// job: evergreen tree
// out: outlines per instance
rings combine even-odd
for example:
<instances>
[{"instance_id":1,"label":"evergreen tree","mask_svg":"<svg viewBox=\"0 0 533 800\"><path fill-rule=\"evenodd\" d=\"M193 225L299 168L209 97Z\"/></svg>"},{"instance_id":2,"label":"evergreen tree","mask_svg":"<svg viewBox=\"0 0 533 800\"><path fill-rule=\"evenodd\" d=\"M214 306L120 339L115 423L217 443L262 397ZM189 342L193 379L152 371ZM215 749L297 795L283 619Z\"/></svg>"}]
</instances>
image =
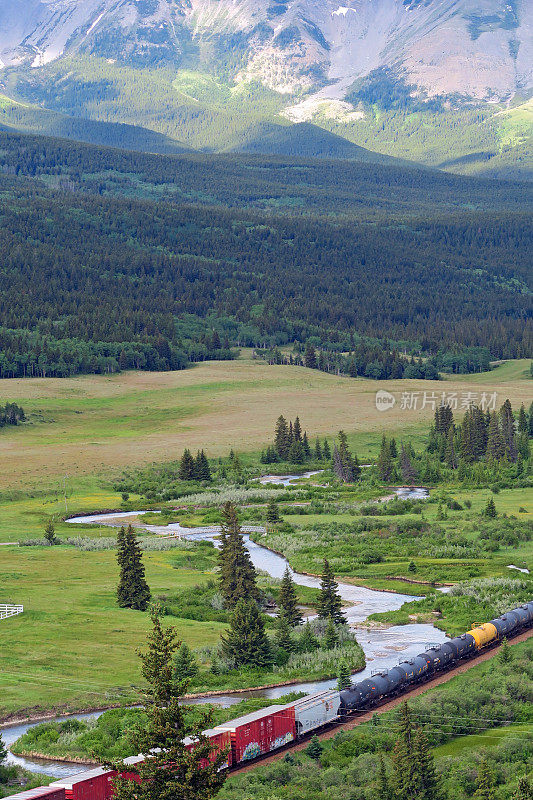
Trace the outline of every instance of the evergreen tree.
<instances>
[{"instance_id":1,"label":"evergreen tree","mask_svg":"<svg viewBox=\"0 0 533 800\"><path fill-rule=\"evenodd\" d=\"M7 757L7 749L5 746L2 736L2 735L0 731L0 767L6 759Z\"/></svg>"},{"instance_id":2,"label":"evergreen tree","mask_svg":"<svg viewBox=\"0 0 533 800\"><path fill-rule=\"evenodd\" d=\"M186 643L182 642L179 646L174 657L173 676L175 682L179 684L192 678L198 674L199 668L197 660Z\"/></svg>"},{"instance_id":3,"label":"evergreen tree","mask_svg":"<svg viewBox=\"0 0 533 800\"><path fill-rule=\"evenodd\" d=\"M397 448L397 444L395 439L394 437L390 440L389 444L390 454L393 459L397 457L398 453Z\"/></svg>"},{"instance_id":4,"label":"evergreen tree","mask_svg":"<svg viewBox=\"0 0 533 800\"><path fill-rule=\"evenodd\" d=\"M491 496L488 500L483 513L486 517L493 518L497 517L497 511L495 505L494 500Z\"/></svg>"},{"instance_id":5,"label":"evergreen tree","mask_svg":"<svg viewBox=\"0 0 533 800\"><path fill-rule=\"evenodd\" d=\"M420 800L438 800L442 795L442 789L435 768L434 760L426 738L422 730L417 728L415 734L413 751L417 774L417 784L419 788L417 796Z\"/></svg>"},{"instance_id":6,"label":"evergreen tree","mask_svg":"<svg viewBox=\"0 0 533 800\"><path fill-rule=\"evenodd\" d=\"M533 403L532 401L529 408L528 417L528 434L530 438L533 438Z\"/></svg>"},{"instance_id":7,"label":"evergreen tree","mask_svg":"<svg viewBox=\"0 0 533 800\"><path fill-rule=\"evenodd\" d=\"M211 474L208 460L203 449L197 452L194 467L194 476L196 480L203 481L211 481Z\"/></svg>"},{"instance_id":8,"label":"evergreen tree","mask_svg":"<svg viewBox=\"0 0 533 800\"><path fill-rule=\"evenodd\" d=\"M329 616L324 636L323 643L325 649L328 650L334 649L339 643L339 638L333 618Z\"/></svg>"},{"instance_id":9,"label":"evergreen tree","mask_svg":"<svg viewBox=\"0 0 533 800\"><path fill-rule=\"evenodd\" d=\"M277 645L288 653L291 653L295 648L295 643L292 638L291 633L291 628L285 615L283 612L279 614L276 624L276 641Z\"/></svg>"},{"instance_id":10,"label":"evergreen tree","mask_svg":"<svg viewBox=\"0 0 533 800\"><path fill-rule=\"evenodd\" d=\"M470 411L472 423L471 424L471 444L474 461L478 461L485 456L487 447L487 427L485 415L479 407L475 406Z\"/></svg>"},{"instance_id":11,"label":"evergreen tree","mask_svg":"<svg viewBox=\"0 0 533 800\"><path fill-rule=\"evenodd\" d=\"M287 566L281 581L278 600L278 605L283 615L290 626L296 626L301 624L302 620L302 616L298 608L298 600L294 582L289 567Z\"/></svg>"},{"instance_id":12,"label":"evergreen tree","mask_svg":"<svg viewBox=\"0 0 533 800\"><path fill-rule=\"evenodd\" d=\"M498 659L501 664L506 664L512 660L512 653L508 641L506 637L504 637L500 650L498 654Z\"/></svg>"},{"instance_id":13,"label":"evergreen tree","mask_svg":"<svg viewBox=\"0 0 533 800\"><path fill-rule=\"evenodd\" d=\"M270 499L267 505L266 518L268 523L272 524L276 524L281 522L281 518L279 513L279 509L278 505L274 499Z\"/></svg>"},{"instance_id":14,"label":"evergreen tree","mask_svg":"<svg viewBox=\"0 0 533 800\"><path fill-rule=\"evenodd\" d=\"M231 615L229 631L221 637L222 649L223 654L234 662L237 667L248 667L262 669L270 666L272 662L272 654L269 640L265 632L263 620L255 601L251 600L239 599Z\"/></svg>"},{"instance_id":15,"label":"evergreen tree","mask_svg":"<svg viewBox=\"0 0 533 800\"><path fill-rule=\"evenodd\" d=\"M195 480L195 461L189 449L186 448L181 458L178 473L179 480Z\"/></svg>"},{"instance_id":16,"label":"evergreen tree","mask_svg":"<svg viewBox=\"0 0 533 800\"><path fill-rule=\"evenodd\" d=\"M327 439L324 439L323 450L322 448L323 455L323 459L328 462L331 458L331 452L329 444Z\"/></svg>"},{"instance_id":17,"label":"evergreen tree","mask_svg":"<svg viewBox=\"0 0 533 800\"><path fill-rule=\"evenodd\" d=\"M308 343L306 345L304 357L304 363L307 368L316 369L317 367L317 360L316 353L315 349L312 344Z\"/></svg>"},{"instance_id":18,"label":"evergreen tree","mask_svg":"<svg viewBox=\"0 0 533 800\"><path fill-rule=\"evenodd\" d=\"M132 744L135 752L142 753L147 756L143 761L126 767L122 762L111 765L115 769L139 776L140 781L121 777L114 780L114 797L118 800L208 800L218 793L225 779L225 770L220 771L227 755L213 752L211 743L201 732L212 724L211 714L185 715L179 696L182 687L176 686L173 676L173 657L178 645L174 628L161 626L161 609L156 607L152 609L152 629L148 637L147 651L139 654L142 662L142 674L147 683L145 711L147 722L132 731ZM197 745L189 752L184 739L188 736L198 741Z\"/></svg>"},{"instance_id":19,"label":"evergreen tree","mask_svg":"<svg viewBox=\"0 0 533 800\"><path fill-rule=\"evenodd\" d=\"M406 448L402 445L401 449L400 458L400 467L402 475L403 480L408 483L413 483L417 476L416 470L414 468L412 464Z\"/></svg>"},{"instance_id":20,"label":"evergreen tree","mask_svg":"<svg viewBox=\"0 0 533 800\"><path fill-rule=\"evenodd\" d=\"M302 441L293 441L289 449L288 459L291 463L298 464L302 463L305 459L305 456Z\"/></svg>"},{"instance_id":21,"label":"evergreen tree","mask_svg":"<svg viewBox=\"0 0 533 800\"><path fill-rule=\"evenodd\" d=\"M318 761L320 758L323 751L323 747L316 733L312 738L310 742L305 751L308 756L314 760Z\"/></svg>"},{"instance_id":22,"label":"evergreen tree","mask_svg":"<svg viewBox=\"0 0 533 800\"><path fill-rule=\"evenodd\" d=\"M57 542L55 535L55 528L52 520L50 519L47 523L44 529L44 538L49 545L55 545Z\"/></svg>"},{"instance_id":23,"label":"evergreen tree","mask_svg":"<svg viewBox=\"0 0 533 800\"><path fill-rule=\"evenodd\" d=\"M117 589L117 599L120 607L143 611L147 609L151 594L145 578L145 571L142 559L142 552L137 540L134 530L130 524L125 532L122 527L117 537L117 559L120 571L119 583Z\"/></svg>"},{"instance_id":24,"label":"evergreen tree","mask_svg":"<svg viewBox=\"0 0 533 800\"><path fill-rule=\"evenodd\" d=\"M500 421L502 434L505 450L505 454L510 462L515 463L517 456L515 422L510 401L507 399L504 403L500 411Z\"/></svg>"},{"instance_id":25,"label":"evergreen tree","mask_svg":"<svg viewBox=\"0 0 533 800\"><path fill-rule=\"evenodd\" d=\"M393 478L394 468L390 450L390 446L385 436L382 437L380 452L377 461L377 468L380 479L385 482L389 482Z\"/></svg>"},{"instance_id":26,"label":"evergreen tree","mask_svg":"<svg viewBox=\"0 0 533 800\"><path fill-rule=\"evenodd\" d=\"M401 705L399 711L398 727L399 731L397 741L393 753L393 788L395 800L413 800L419 796L420 784L419 776L417 775L415 753L415 732L408 704L404 701Z\"/></svg>"},{"instance_id":27,"label":"evergreen tree","mask_svg":"<svg viewBox=\"0 0 533 800\"><path fill-rule=\"evenodd\" d=\"M323 457L322 449L320 443L319 439L317 436L314 451L314 456L317 461L321 461Z\"/></svg>"},{"instance_id":28,"label":"evergreen tree","mask_svg":"<svg viewBox=\"0 0 533 800\"><path fill-rule=\"evenodd\" d=\"M520 457L524 461L528 461L530 457L530 451L529 438L527 433L520 433L518 437L517 444L518 457L517 462Z\"/></svg>"},{"instance_id":29,"label":"evergreen tree","mask_svg":"<svg viewBox=\"0 0 533 800\"><path fill-rule=\"evenodd\" d=\"M341 624L347 622L341 610L342 606L342 600L338 592L338 585L335 580L333 571L327 559L324 559L323 572L321 579L321 587L317 605L318 616L325 619L330 618L337 624Z\"/></svg>"},{"instance_id":30,"label":"evergreen tree","mask_svg":"<svg viewBox=\"0 0 533 800\"><path fill-rule=\"evenodd\" d=\"M393 800L389 785L384 759L382 754L380 752L379 762L379 766L375 792L374 793L374 800Z\"/></svg>"},{"instance_id":31,"label":"evergreen tree","mask_svg":"<svg viewBox=\"0 0 533 800\"><path fill-rule=\"evenodd\" d=\"M494 774L485 759L480 764L478 771L477 782L477 789L473 796L477 800L496 800L495 781Z\"/></svg>"},{"instance_id":32,"label":"evergreen tree","mask_svg":"<svg viewBox=\"0 0 533 800\"><path fill-rule=\"evenodd\" d=\"M340 662L338 673L337 688L340 692L341 691L350 687L351 685L351 673L349 668L345 662Z\"/></svg>"},{"instance_id":33,"label":"evergreen tree","mask_svg":"<svg viewBox=\"0 0 533 800\"><path fill-rule=\"evenodd\" d=\"M221 535L221 545L219 553L220 585L226 608L234 608L240 599L258 599L259 594L256 583L256 572L250 558L249 552L245 546L236 511L234 506L230 501L224 505Z\"/></svg>"},{"instance_id":34,"label":"evergreen tree","mask_svg":"<svg viewBox=\"0 0 533 800\"><path fill-rule=\"evenodd\" d=\"M519 433L528 433L528 420L526 412L523 404L522 404L519 411L518 422L517 429Z\"/></svg>"},{"instance_id":35,"label":"evergreen tree","mask_svg":"<svg viewBox=\"0 0 533 800\"><path fill-rule=\"evenodd\" d=\"M302 439L302 445L304 456L305 459L309 459L311 456L311 450L308 439L307 432L304 431Z\"/></svg>"},{"instance_id":36,"label":"evergreen tree","mask_svg":"<svg viewBox=\"0 0 533 800\"><path fill-rule=\"evenodd\" d=\"M297 416L294 423L293 428L293 442L302 442L302 433L301 424L298 416Z\"/></svg>"},{"instance_id":37,"label":"evergreen tree","mask_svg":"<svg viewBox=\"0 0 533 800\"><path fill-rule=\"evenodd\" d=\"M486 452L488 461L499 461L504 459L506 447L500 426L498 416L495 411L491 415L488 430L487 450Z\"/></svg>"},{"instance_id":38,"label":"evergreen tree","mask_svg":"<svg viewBox=\"0 0 533 800\"><path fill-rule=\"evenodd\" d=\"M450 427L447 435L445 455L445 459L447 464L449 468L454 470L457 469L458 465L457 457L455 449L454 438L454 430Z\"/></svg>"},{"instance_id":39,"label":"evergreen tree","mask_svg":"<svg viewBox=\"0 0 533 800\"><path fill-rule=\"evenodd\" d=\"M347 439L345 432L341 430L338 435L339 445L334 445L333 460L332 467L338 479L343 482L353 482L359 478L361 470L356 457L352 455L348 448Z\"/></svg>"},{"instance_id":40,"label":"evergreen tree","mask_svg":"<svg viewBox=\"0 0 533 800\"><path fill-rule=\"evenodd\" d=\"M289 440L289 433L286 420L281 414L276 422L275 435L275 448L281 460L287 460L290 445Z\"/></svg>"},{"instance_id":41,"label":"evergreen tree","mask_svg":"<svg viewBox=\"0 0 533 800\"><path fill-rule=\"evenodd\" d=\"M302 652L311 652L319 648L319 643L312 630L312 629L308 619L303 627L302 636L301 634L299 641L299 650Z\"/></svg>"}]
</instances>

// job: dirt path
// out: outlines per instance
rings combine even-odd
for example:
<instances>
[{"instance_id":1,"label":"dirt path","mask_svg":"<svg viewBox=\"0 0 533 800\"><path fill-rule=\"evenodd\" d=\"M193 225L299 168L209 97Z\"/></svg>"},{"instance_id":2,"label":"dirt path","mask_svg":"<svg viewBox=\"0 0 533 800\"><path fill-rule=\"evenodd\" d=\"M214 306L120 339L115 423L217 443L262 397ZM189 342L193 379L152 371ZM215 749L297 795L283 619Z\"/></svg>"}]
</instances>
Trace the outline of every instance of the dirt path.
<instances>
[{"instance_id":1,"label":"dirt path","mask_svg":"<svg viewBox=\"0 0 533 800\"><path fill-rule=\"evenodd\" d=\"M405 700L423 694L428 690L447 682L456 676L466 672L479 664L492 658L499 652L501 645L497 645L484 652L453 669L426 682L399 696L384 702L380 706L358 714L344 723L337 724L317 734L319 739L324 740L334 737L339 730L351 730L363 723L370 721L374 714L381 714L398 706ZM237 773L244 773L263 765L277 761L289 751L293 752L305 749L309 742L309 736L305 740L284 748L280 751L245 766L232 770L232 774ZM511 645L524 641L533 636L533 628L513 638Z\"/></svg>"}]
</instances>

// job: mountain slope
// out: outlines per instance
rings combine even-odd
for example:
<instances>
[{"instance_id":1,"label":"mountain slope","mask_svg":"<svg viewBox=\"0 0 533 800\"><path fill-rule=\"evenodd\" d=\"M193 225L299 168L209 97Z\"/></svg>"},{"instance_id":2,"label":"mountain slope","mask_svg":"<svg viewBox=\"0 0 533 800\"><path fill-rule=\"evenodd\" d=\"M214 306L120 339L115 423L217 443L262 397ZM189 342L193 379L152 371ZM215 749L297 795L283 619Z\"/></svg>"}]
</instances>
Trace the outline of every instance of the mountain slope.
<instances>
[{"instance_id":1,"label":"mountain slope","mask_svg":"<svg viewBox=\"0 0 533 800\"><path fill-rule=\"evenodd\" d=\"M131 66L204 64L239 80L256 79L282 94L322 89L324 96L341 97L354 81L384 67L392 69L396 78L419 88L429 96L457 94L476 99L501 100L533 87L532 0L347 0L339 6L337 0L157 0L25 0L2 0L0 7L0 58L3 65L40 67L66 55L81 53L114 59Z\"/></svg>"}]
</instances>

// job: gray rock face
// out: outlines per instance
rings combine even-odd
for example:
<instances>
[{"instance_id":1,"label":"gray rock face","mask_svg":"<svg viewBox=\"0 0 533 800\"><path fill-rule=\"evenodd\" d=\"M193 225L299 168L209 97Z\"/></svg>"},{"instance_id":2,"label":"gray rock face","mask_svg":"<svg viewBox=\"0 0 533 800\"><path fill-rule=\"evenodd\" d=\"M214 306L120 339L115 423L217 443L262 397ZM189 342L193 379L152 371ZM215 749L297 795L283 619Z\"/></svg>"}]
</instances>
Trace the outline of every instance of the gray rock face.
<instances>
[{"instance_id":1,"label":"gray rock face","mask_svg":"<svg viewBox=\"0 0 533 800\"><path fill-rule=\"evenodd\" d=\"M503 100L533 87L533 0L2 0L0 7L0 66L27 65L35 68L74 53L93 54L135 66L169 64L179 66L185 56L202 67L207 57L231 65L230 72L237 81L254 79L282 93L318 93L324 97L341 99L354 81L384 66L406 83L417 86L428 96L456 94L483 100Z\"/></svg>"}]
</instances>

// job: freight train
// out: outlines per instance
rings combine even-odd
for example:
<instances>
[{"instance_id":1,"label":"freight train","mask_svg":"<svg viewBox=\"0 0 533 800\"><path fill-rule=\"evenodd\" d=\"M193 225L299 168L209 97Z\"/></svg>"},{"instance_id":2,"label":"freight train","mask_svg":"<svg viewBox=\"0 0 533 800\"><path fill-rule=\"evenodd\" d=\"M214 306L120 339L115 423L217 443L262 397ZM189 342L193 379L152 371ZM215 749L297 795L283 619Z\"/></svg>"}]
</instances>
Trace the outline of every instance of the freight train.
<instances>
[{"instance_id":1,"label":"freight train","mask_svg":"<svg viewBox=\"0 0 533 800\"><path fill-rule=\"evenodd\" d=\"M224 768L233 768L278 750L328 725L342 722L347 716L377 706L383 699L396 696L408 691L411 687L455 666L460 662L499 642L533 626L533 600L442 644L431 646L414 658L404 661L387 671L379 672L341 691L327 690L313 694L284 705L273 705L247 715L225 722L203 733L211 741L213 754L222 750L228 755ZM15 795L4 800L102 800L109 800L113 794L113 780L118 774L102 766L37 789ZM134 766L143 759L143 755L125 759L122 775L132 780L140 780ZM194 739L185 739L187 748L195 748Z\"/></svg>"}]
</instances>

